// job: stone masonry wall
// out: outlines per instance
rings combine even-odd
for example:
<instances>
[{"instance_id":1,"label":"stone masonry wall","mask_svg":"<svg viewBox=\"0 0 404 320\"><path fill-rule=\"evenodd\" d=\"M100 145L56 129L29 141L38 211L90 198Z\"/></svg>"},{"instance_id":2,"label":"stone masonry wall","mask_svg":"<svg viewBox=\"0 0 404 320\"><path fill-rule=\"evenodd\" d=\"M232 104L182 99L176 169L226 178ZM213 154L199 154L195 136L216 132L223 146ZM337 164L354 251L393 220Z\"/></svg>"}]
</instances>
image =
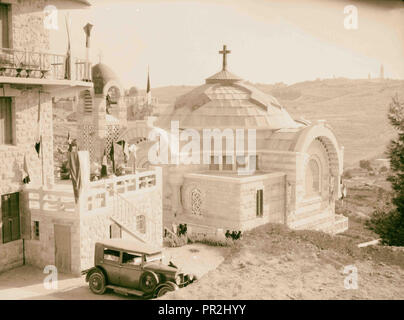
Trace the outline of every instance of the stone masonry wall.
<instances>
[{"instance_id":1,"label":"stone masonry wall","mask_svg":"<svg viewBox=\"0 0 404 320\"><path fill-rule=\"evenodd\" d=\"M25 90L20 92L19 96L12 97L12 101L14 134L14 145L0 145L0 195L18 192L22 192L22 187L24 155L26 156L31 182L33 184L40 184L42 181L42 163L36 152L34 147L37 134L38 120L38 110L39 94L37 90ZM52 105L50 96L47 94L41 94L41 114L42 132L43 164L44 179L46 183L53 181L53 142ZM25 227L30 220L28 213L24 209L25 206L23 193L20 193L20 224L21 236L30 237ZM0 251L5 251L9 250L16 252L12 245L5 245L0 242ZM21 256L19 259L22 260L22 250L20 250ZM1 231L0 227L0 239L2 239ZM2 218L0 213L0 226Z\"/></svg>"},{"instance_id":2,"label":"stone masonry wall","mask_svg":"<svg viewBox=\"0 0 404 320\"><path fill-rule=\"evenodd\" d=\"M3 272L10 269L23 265L23 245L22 240L18 240L16 241L15 241L0 245L0 272Z\"/></svg>"},{"instance_id":3,"label":"stone masonry wall","mask_svg":"<svg viewBox=\"0 0 404 320\"><path fill-rule=\"evenodd\" d=\"M212 180L189 177L185 177L183 186L182 197L184 212L177 217L179 219L189 223L198 224L219 228L228 228L236 230L240 229L239 219L240 213L240 185L235 183L229 183L228 181L220 180ZM196 215L192 214L192 192L195 188L201 191L201 215Z\"/></svg>"},{"instance_id":4,"label":"stone masonry wall","mask_svg":"<svg viewBox=\"0 0 404 320\"><path fill-rule=\"evenodd\" d=\"M68 226L70 227L71 251L71 272L74 274L79 274L80 272L80 224L78 219L74 218L68 218L59 213L52 215L39 214L37 215L33 214L31 228L33 228L33 221L39 221L40 235L38 240L33 239L26 241L26 263L43 269L46 265L55 265L55 239L54 226L55 224Z\"/></svg>"},{"instance_id":5,"label":"stone masonry wall","mask_svg":"<svg viewBox=\"0 0 404 320\"><path fill-rule=\"evenodd\" d=\"M50 49L49 36L49 30L45 29L43 20L45 16L44 10L45 6L52 3L47 0L8 0L3 2L11 3L12 20L11 18L12 32L11 34L12 44L11 48L32 51L47 51Z\"/></svg>"},{"instance_id":6,"label":"stone masonry wall","mask_svg":"<svg viewBox=\"0 0 404 320\"><path fill-rule=\"evenodd\" d=\"M39 94L37 90L26 90L21 92L21 96L12 97L12 106L14 113L14 145L0 145L0 194L5 194L20 191L22 184L22 173L24 154L26 156L30 173L31 183L37 184L41 184L42 161L36 152L34 147L36 140L38 129L38 114ZM44 179L46 183L53 181L53 131L52 108L51 97L47 94L41 93L41 115L43 159Z\"/></svg>"}]
</instances>

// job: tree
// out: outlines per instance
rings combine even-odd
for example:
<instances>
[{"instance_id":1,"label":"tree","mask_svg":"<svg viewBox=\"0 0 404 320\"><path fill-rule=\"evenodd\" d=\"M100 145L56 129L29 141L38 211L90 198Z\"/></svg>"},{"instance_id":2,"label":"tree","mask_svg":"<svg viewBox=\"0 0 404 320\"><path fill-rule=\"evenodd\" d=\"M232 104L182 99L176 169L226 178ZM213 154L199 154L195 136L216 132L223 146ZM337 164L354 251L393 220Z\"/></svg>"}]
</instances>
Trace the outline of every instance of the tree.
<instances>
[{"instance_id":1,"label":"tree","mask_svg":"<svg viewBox=\"0 0 404 320\"><path fill-rule=\"evenodd\" d=\"M399 101L397 94L392 100L389 107L388 118L391 124L398 134L397 138L391 141L388 147L387 153L390 160L391 174L388 179L391 183L393 192L392 201L392 207L388 209L380 209L375 211L366 226L380 236L383 244L399 246L404 246L404 103Z\"/></svg>"},{"instance_id":2,"label":"tree","mask_svg":"<svg viewBox=\"0 0 404 320\"><path fill-rule=\"evenodd\" d=\"M371 165L369 160L360 160L359 164L360 168L365 169L369 171L373 170L372 169Z\"/></svg>"}]
</instances>

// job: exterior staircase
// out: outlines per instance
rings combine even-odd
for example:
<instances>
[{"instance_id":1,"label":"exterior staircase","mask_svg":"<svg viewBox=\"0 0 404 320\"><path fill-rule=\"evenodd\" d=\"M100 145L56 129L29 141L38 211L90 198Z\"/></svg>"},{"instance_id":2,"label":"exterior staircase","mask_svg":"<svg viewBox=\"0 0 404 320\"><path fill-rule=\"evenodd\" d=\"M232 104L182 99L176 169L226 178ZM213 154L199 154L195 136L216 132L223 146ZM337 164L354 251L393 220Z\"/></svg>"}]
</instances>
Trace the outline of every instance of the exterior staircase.
<instances>
[{"instance_id":1,"label":"exterior staircase","mask_svg":"<svg viewBox=\"0 0 404 320\"><path fill-rule=\"evenodd\" d=\"M113 211L110 217L117 224L128 233L132 236L143 242L148 243L152 242L151 236L152 232L150 232L153 228L157 228L159 226L156 222L146 215L141 214L137 214L136 209L132 202L123 196L115 192L114 199Z\"/></svg>"}]
</instances>

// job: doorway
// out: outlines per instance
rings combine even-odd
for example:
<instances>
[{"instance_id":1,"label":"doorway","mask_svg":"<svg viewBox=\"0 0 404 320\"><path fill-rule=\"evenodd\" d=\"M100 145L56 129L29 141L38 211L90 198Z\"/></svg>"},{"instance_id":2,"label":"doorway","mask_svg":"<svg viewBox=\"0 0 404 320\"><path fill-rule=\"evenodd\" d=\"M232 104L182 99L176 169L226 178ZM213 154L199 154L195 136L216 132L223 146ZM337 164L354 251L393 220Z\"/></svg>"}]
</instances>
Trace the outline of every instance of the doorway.
<instances>
[{"instance_id":1,"label":"doorway","mask_svg":"<svg viewBox=\"0 0 404 320\"><path fill-rule=\"evenodd\" d=\"M63 225L59 225L55 224L54 226L55 244L55 265L57 268L58 272L67 273L71 273L71 233L70 226Z\"/></svg>"}]
</instances>

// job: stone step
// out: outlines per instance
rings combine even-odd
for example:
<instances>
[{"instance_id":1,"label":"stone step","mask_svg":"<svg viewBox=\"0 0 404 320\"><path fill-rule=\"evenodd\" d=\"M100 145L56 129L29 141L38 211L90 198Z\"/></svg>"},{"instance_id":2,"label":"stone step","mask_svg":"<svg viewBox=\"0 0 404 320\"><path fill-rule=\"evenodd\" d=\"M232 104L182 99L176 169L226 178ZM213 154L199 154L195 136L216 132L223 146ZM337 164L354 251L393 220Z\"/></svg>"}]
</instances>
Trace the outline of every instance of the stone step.
<instances>
[{"instance_id":1,"label":"stone step","mask_svg":"<svg viewBox=\"0 0 404 320\"><path fill-rule=\"evenodd\" d=\"M334 214L329 211L330 210L325 210L325 211L319 214L314 214L308 217L302 218L300 219L298 215L297 216L298 220L291 222L289 226L290 227L295 229L306 228L306 226L311 225L314 223L318 222L320 220L325 218L329 218L333 217Z\"/></svg>"}]
</instances>

